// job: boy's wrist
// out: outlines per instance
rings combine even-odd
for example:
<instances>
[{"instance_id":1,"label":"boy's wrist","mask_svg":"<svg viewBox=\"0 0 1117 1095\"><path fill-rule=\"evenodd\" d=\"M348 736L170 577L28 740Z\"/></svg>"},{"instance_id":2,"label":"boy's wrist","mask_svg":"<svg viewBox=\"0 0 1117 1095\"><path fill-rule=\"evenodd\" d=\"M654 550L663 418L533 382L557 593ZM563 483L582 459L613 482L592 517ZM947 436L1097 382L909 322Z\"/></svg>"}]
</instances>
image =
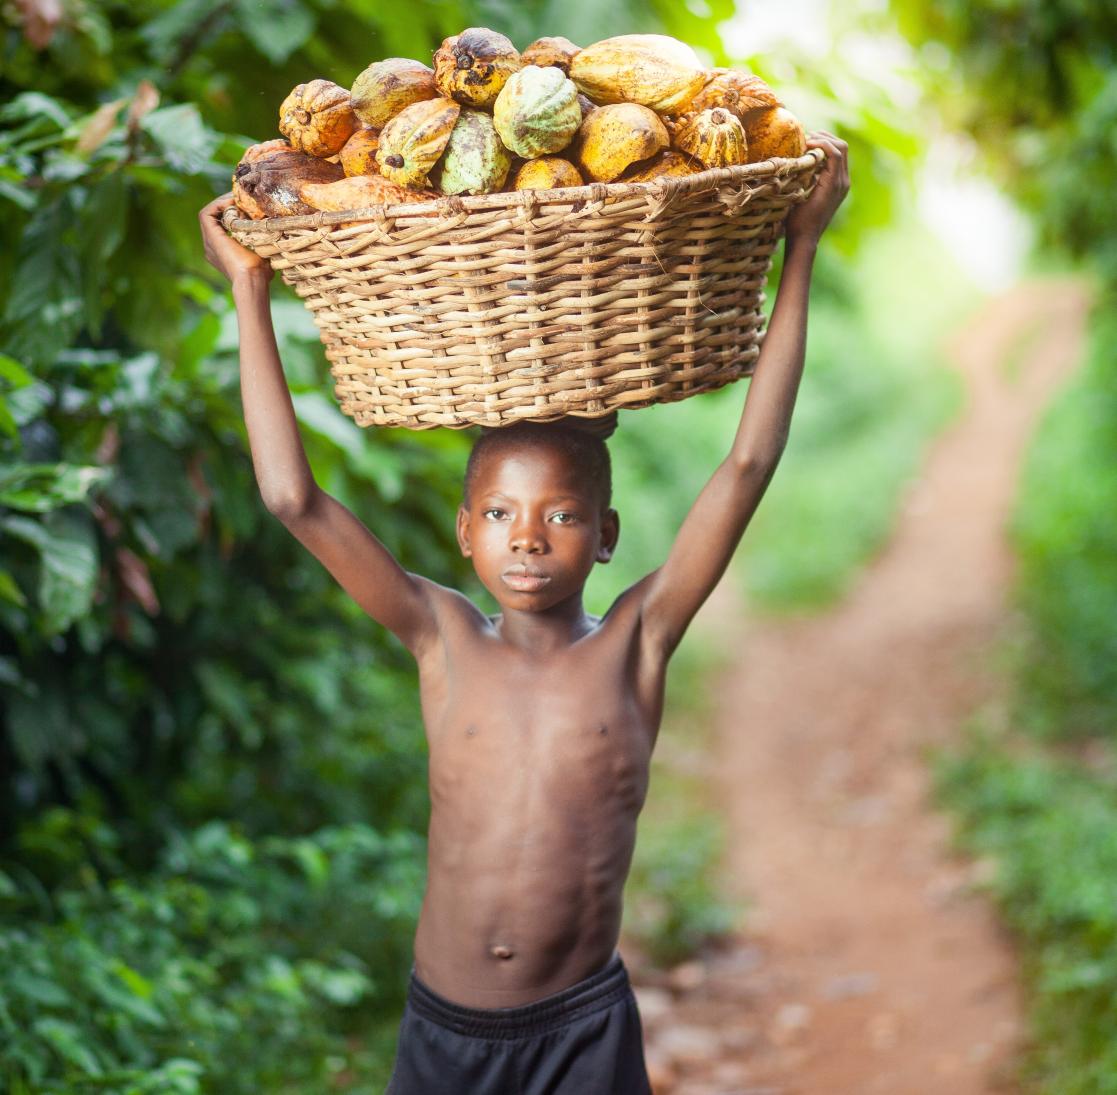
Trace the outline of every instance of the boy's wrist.
<instances>
[{"instance_id":1,"label":"boy's wrist","mask_svg":"<svg viewBox=\"0 0 1117 1095\"><path fill-rule=\"evenodd\" d=\"M800 231L789 231L785 238L785 253L794 250L800 252L808 252L813 255L817 251L821 237L820 233Z\"/></svg>"},{"instance_id":2,"label":"boy's wrist","mask_svg":"<svg viewBox=\"0 0 1117 1095\"><path fill-rule=\"evenodd\" d=\"M231 280L232 289L234 297L247 296L267 295L270 279L270 270L260 267L238 271Z\"/></svg>"}]
</instances>

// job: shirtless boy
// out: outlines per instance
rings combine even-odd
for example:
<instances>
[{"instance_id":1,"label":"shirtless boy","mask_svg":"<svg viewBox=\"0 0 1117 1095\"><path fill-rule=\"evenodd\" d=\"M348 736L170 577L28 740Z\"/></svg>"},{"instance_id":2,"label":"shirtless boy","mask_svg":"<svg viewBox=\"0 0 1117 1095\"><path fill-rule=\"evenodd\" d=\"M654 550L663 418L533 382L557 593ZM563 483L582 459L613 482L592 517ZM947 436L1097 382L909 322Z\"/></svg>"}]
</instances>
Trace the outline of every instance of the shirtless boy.
<instances>
[{"instance_id":1,"label":"shirtless boy","mask_svg":"<svg viewBox=\"0 0 1117 1095\"><path fill-rule=\"evenodd\" d=\"M207 259L231 281L239 322L243 406L257 482L265 505L320 561L368 614L396 634L417 660L428 749L431 802L428 882L415 940L414 965L390 1090L395 1095L637 1095L648 1092L638 1012L617 947L625 885L662 710L666 665L693 617L723 573L774 472L785 443L804 361L809 282L818 241L850 186L845 143L821 132L808 141L828 156L811 198L788 215L782 283L732 446L689 512L663 564L617 597L601 619L584 612L583 587L594 564L608 562L617 544L620 520L609 504L608 459L601 438L559 427L512 427L487 434L474 450L457 519L457 540L502 611L487 617L463 595L405 570L354 514L317 486L305 457L269 318L268 264L227 237L219 221L232 196L221 197L200 212Z\"/></svg>"}]
</instances>

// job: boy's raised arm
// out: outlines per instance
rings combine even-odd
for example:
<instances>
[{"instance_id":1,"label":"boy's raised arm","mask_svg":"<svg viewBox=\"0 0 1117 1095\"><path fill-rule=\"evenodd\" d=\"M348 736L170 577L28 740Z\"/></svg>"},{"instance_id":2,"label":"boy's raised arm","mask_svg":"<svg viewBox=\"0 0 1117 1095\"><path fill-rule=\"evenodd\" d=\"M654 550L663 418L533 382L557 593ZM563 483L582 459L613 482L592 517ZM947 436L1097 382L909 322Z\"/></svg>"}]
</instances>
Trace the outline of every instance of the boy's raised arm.
<instances>
[{"instance_id":1,"label":"boy's raised arm","mask_svg":"<svg viewBox=\"0 0 1117 1095\"><path fill-rule=\"evenodd\" d=\"M767 488L785 446L804 362L810 275L819 238L850 187L846 143L827 133L818 133L809 138L808 146L822 148L828 157L810 199L790 212L786 225L784 264L779 292L731 451L705 486L684 521L665 563L643 582L642 612L644 633L657 648L669 654L678 643L690 621L722 576L746 527Z\"/></svg>"},{"instance_id":2,"label":"boy's raised arm","mask_svg":"<svg viewBox=\"0 0 1117 1095\"><path fill-rule=\"evenodd\" d=\"M395 633L412 650L436 629L426 583L407 573L384 546L351 511L317 486L308 463L278 352L271 317L268 284L273 273L268 263L229 237L219 219L233 202L232 195L224 195L202 209L199 215L207 260L231 281L240 330L240 371L243 408L257 484L266 507L309 549L370 616Z\"/></svg>"}]
</instances>

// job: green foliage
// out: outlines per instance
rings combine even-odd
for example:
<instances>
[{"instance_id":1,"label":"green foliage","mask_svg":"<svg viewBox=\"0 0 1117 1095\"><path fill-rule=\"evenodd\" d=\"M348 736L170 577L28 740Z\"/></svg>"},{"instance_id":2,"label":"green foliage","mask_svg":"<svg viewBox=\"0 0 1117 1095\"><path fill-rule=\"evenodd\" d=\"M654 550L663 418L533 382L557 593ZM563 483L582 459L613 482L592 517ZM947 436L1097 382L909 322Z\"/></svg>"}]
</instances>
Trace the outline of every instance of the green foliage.
<instances>
[{"instance_id":1,"label":"green foliage","mask_svg":"<svg viewBox=\"0 0 1117 1095\"><path fill-rule=\"evenodd\" d=\"M0 1079L5 1091L54 1095L102 1092L112 1095L283 1092L380 1090L386 1071L384 1044L349 1038L355 1009L375 999L381 1007L397 1005L409 961L409 928L417 911L423 876L423 843L411 832L382 837L365 825L326 828L303 837L251 840L214 821L169 842L155 868L140 884L121 878L104 885L86 865L80 878L45 895L39 880L21 865L0 876ZM110 861L119 843L111 827L56 807L25 828L20 840L39 854L72 857L76 838Z\"/></svg>"},{"instance_id":2,"label":"green foliage","mask_svg":"<svg viewBox=\"0 0 1117 1095\"><path fill-rule=\"evenodd\" d=\"M987 856L996 869L988 885L1023 949L1032 1004L1032 1040L1021 1067L1026 1090L1061 1095L1113 1095L1117 1090L1117 951L1117 773L1112 752L1100 770L1086 772L1078 764L1041 758L1016 759L1005 750L1005 743L990 735L976 735L967 750L939 758L939 791L961 817L960 839L967 849Z\"/></svg>"},{"instance_id":3,"label":"green foliage","mask_svg":"<svg viewBox=\"0 0 1117 1095\"><path fill-rule=\"evenodd\" d=\"M1043 733L1065 736L1112 735L1117 724L1117 581L1117 431L1113 428L1117 420L1117 323L1112 300L1097 307L1087 366L1051 408L1042 425L1025 467L1014 523L1014 536L1020 555L1020 601L1028 619L1019 672L1020 718Z\"/></svg>"}]
</instances>

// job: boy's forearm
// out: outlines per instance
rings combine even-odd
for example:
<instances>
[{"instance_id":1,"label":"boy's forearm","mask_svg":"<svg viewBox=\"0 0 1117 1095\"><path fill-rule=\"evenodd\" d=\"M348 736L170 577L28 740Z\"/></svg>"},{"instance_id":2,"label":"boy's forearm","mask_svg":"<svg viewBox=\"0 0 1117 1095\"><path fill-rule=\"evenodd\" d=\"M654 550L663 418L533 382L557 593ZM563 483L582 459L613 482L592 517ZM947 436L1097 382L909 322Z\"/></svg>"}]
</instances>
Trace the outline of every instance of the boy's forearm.
<instances>
[{"instance_id":1,"label":"boy's forearm","mask_svg":"<svg viewBox=\"0 0 1117 1095\"><path fill-rule=\"evenodd\" d=\"M256 478L264 504L273 512L296 511L307 504L316 486L305 453L278 351L272 323L267 281L254 276L233 283L233 292L240 334L240 365L242 404Z\"/></svg>"},{"instance_id":2,"label":"boy's forearm","mask_svg":"<svg viewBox=\"0 0 1117 1095\"><path fill-rule=\"evenodd\" d=\"M732 458L743 466L773 469L785 446L804 364L810 280L818 241L808 238L796 237L787 239L780 287L760 356L750 383L740 424L733 445Z\"/></svg>"}]
</instances>

